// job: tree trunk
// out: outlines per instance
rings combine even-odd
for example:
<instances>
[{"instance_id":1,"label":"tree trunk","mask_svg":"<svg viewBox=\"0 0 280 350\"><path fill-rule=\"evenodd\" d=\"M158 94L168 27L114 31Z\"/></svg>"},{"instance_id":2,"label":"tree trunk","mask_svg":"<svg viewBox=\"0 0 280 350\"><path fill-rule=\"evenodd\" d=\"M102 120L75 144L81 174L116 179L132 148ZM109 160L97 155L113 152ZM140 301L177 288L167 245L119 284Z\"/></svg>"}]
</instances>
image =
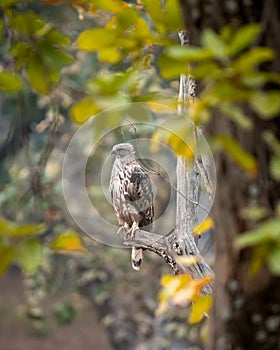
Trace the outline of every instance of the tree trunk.
<instances>
[{"instance_id":1,"label":"tree trunk","mask_svg":"<svg viewBox=\"0 0 280 350\"><path fill-rule=\"evenodd\" d=\"M280 349L280 279L274 276L264 266L255 277L250 277L248 272L252 255L252 248L240 251L235 249L235 239L242 232L251 228L240 216L240 210L252 203L265 206L271 213L280 197L280 186L271 179L269 173L269 163L271 155L262 137L262 131L271 130L279 138L279 126L276 118L272 121L264 121L252 116L254 126L252 130L248 132L240 130L229 120L217 114L212 117L209 127L209 132L216 134L226 134L235 138L245 150L251 153L257 158L259 165L259 170L256 178L251 178L224 154L217 154L215 158L217 170L217 189L212 213L215 221L216 258L214 267L215 275L215 292L208 349L215 350L240 349ZM180 0L185 20L186 28L190 35L191 44L199 44L199 34L207 27L217 30L234 20L242 24L252 22L262 22L263 32L259 44L272 47L276 53L276 58L268 69L280 72L280 41L279 37L280 27L280 4L278 0L255 1L231 1L235 6L227 6L230 2L198 0L190 5L189 1Z\"/></svg>"}]
</instances>

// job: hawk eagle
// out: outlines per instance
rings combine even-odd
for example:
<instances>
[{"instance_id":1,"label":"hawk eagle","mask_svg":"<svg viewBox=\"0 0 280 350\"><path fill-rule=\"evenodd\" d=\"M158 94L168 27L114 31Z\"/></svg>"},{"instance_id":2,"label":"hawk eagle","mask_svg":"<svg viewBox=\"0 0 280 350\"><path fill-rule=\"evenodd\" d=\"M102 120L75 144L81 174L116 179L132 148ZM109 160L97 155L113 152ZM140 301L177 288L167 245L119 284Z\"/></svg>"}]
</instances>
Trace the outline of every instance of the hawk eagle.
<instances>
[{"instance_id":1,"label":"hawk eagle","mask_svg":"<svg viewBox=\"0 0 280 350\"><path fill-rule=\"evenodd\" d=\"M120 229L125 229L133 236L134 232L139 228L142 228L147 231L151 231L154 215L152 186L150 179L147 173L136 159L134 149L132 145L128 143L122 143L114 146L111 153L115 155L116 158L113 165L110 182L110 188L109 188L113 204L119 225L121 225ZM141 248L132 247L131 261L133 269L140 270L143 258Z\"/></svg>"}]
</instances>

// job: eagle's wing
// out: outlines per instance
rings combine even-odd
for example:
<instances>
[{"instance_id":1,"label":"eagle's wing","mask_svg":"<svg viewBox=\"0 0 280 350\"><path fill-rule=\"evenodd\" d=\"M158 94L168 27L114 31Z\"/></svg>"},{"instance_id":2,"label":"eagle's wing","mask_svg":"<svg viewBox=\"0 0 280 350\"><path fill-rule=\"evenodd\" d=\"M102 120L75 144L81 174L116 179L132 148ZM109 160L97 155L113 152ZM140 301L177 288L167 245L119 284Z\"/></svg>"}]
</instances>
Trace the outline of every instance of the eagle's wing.
<instances>
[{"instance_id":1,"label":"eagle's wing","mask_svg":"<svg viewBox=\"0 0 280 350\"><path fill-rule=\"evenodd\" d=\"M137 164L138 165L131 165L130 173L130 177L124 192L124 196L127 201L129 201L139 214L140 218L139 223L138 222L139 227L143 227L147 226L146 229L151 231L154 214L153 201L153 195L151 182L149 176L141 166Z\"/></svg>"}]
</instances>

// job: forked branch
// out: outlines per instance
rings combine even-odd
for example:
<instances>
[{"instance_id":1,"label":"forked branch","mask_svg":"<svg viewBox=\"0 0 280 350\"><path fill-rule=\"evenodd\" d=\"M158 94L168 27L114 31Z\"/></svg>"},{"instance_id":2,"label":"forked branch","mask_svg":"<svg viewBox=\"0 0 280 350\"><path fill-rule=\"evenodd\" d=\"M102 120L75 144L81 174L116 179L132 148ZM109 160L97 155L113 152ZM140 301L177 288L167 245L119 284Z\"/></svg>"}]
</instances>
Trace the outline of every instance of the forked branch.
<instances>
[{"instance_id":1,"label":"forked branch","mask_svg":"<svg viewBox=\"0 0 280 350\"><path fill-rule=\"evenodd\" d=\"M123 243L126 246L130 247L134 246L135 247L149 250L160 256L172 269L175 275L186 273L188 273L195 279L201 279L207 276L214 276L211 269L200 254L197 248L189 245L183 249L178 241L174 232L166 236L141 230L135 230L133 239L128 233L122 233ZM183 264L182 255L196 257L195 262L191 264ZM214 291L211 282L201 289L202 294L210 294ZM187 252L184 250L187 249Z\"/></svg>"}]
</instances>

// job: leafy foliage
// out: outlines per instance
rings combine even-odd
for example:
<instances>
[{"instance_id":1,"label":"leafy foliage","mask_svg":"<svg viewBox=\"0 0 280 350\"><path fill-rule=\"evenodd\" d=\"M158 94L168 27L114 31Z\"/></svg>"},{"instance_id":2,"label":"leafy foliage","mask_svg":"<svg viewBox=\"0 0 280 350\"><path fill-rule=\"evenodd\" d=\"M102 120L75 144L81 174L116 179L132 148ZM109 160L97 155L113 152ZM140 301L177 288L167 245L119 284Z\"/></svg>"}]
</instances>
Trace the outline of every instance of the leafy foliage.
<instances>
[{"instance_id":1,"label":"leafy foliage","mask_svg":"<svg viewBox=\"0 0 280 350\"><path fill-rule=\"evenodd\" d=\"M178 1L144 0L135 4L120 0L68 1L77 11L80 22L79 28L72 31L55 25L41 16L32 7L36 2L21 5L19 0L2 0L0 6L3 16L0 22L1 54L4 58L0 68L0 90L5 94L21 94L5 97L11 105L23 94L29 98L28 113L38 130L48 130L32 139L32 146L46 142L47 132L54 133L53 125L69 108L72 121L79 124L85 123L90 117L111 106L130 102L147 101L151 109L162 108L154 103L176 105L172 96L177 94L176 83L180 74L187 71L201 83L202 89L199 99L189 106L189 116L195 124L207 125L215 112L230 119L236 127L249 133L254 131L254 119L271 120L278 117L280 109L279 74L267 72L266 66L276 58L271 48L256 46L257 39L262 33L262 27L254 22L235 30L230 24L219 33L207 29L201 33L200 47L180 47L173 33L184 26ZM249 221L253 228L238 238L237 245L240 249L255 247L250 272L257 273L265 261L274 274L280 275L279 213L268 208L254 205L239 209L241 218ZM13 261L28 273L34 273L42 261L46 243L40 235L47 230L46 225L30 224L18 224L2 219L0 223L0 273L4 273ZM165 313L170 305L184 307L191 303L190 323L200 322L211 306L212 298L200 296L201 287L210 280L194 281L187 275L177 277L165 276L162 281L163 286L159 298L159 311ZM77 233L68 228L61 218L54 220L55 207L42 195L39 200L43 211L40 218L45 221L52 234L59 233L48 246L55 252L85 252L85 247ZM215 135L210 141L216 150L226 153L253 180L261 170L257 154L251 154L240 146L236 140L228 135ZM186 124L186 117L162 125L174 131L179 137L167 135L162 129L153 131L152 139L164 141L173 148L177 154L192 160L197 146L196 141L190 137L192 128ZM5 187L1 194L1 203L13 202L26 188L20 180L15 187L15 172L19 179L35 165L34 159L39 159L39 174L44 173L41 156L37 150L32 156L32 166L23 165L6 171L14 185ZM275 134L264 129L263 137L272 154L269 169L271 178L276 182L280 180L280 142ZM96 137L107 128L121 125L122 117L128 110L124 109L121 113L112 115L99 123ZM64 323L73 317L74 312L69 305L63 305L57 314L58 322ZM213 227L212 219L208 219L193 232L198 235ZM129 113L140 120L147 120L153 116L140 110ZM27 206L15 219L26 217L30 221L32 210ZM63 2L59 0L45 0L42 6L55 6ZM53 178L48 182L46 173L41 185L59 186ZM35 118L44 113L43 124ZM24 102L19 108L24 111ZM8 115L16 114L14 109ZM31 113L35 104L37 109Z\"/></svg>"},{"instance_id":2,"label":"leafy foliage","mask_svg":"<svg viewBox=\"0 0 280 350\"><path fill-rule=\"evenodd\" d=\"M263 266L264 262L266 262L271 270L273 274L280 275L280 268L279 270L280 263L280 222L279 217L275 219L270 219L265 222L258 225L256 229L243 233L237 240L237 244L238 248L252 247L250 246L256 247L254 255L252 261L251 269L253 273L257 273L259 269Z\"/></svg>"},{"instance_id":3,"label":"leafy foliage","mask_svg":"<svg viewBox=\"0 0 280 350\"><path fill-rule=\"evenodd\" d=\"M256 173L257 169L257 162L255 158L255 157L243 150L237 142L232 138L228 136L224 135L218 135L214 138L230 156L235 160L238 165L250 174L253 175Z\"/></svg>"},{"instance_id":4,"label":"leafy foliage","mask_svg":"<svg viewBox=\"0 0 280 350\"><path fill-rule=\"evenodd\" d=\"M12 262L17 263L26 273L33 273L39 265L42 259L42 246L38 238L34 237L41 234L47 229L44 224L16 224L1 218L0 223L0 272L1 274L5 272Z\"/></svg>"},{"instance_id":5,"label":"leafy foliage","mask_svg":"<svg viewBox=\"0 0 280 350\"><path fill-rule=\"evenodd\" d=\"M60 70L72 62L72 56L66 52L65 48L69 45L70 41L68 37L63 34L57 29L50 24L42 20L39 16L32 12L16 14L10 7L9 9L4 9L5 19L5 25L12 30L13 36L12 44L10 48L10 54L15 58L15 67L17 71L24 70L31 86L35 91L42 94L46 94L50 93L52 89L58 82L60 78ZM14 77L14 81L7 82L8 76L6 76L6 91L18 91L21 87L18 78Z\"/></svg>"},{"instance_id":6,"label":"leafy foliage","mask_svg":"<svg viewBox=\"0 0 280 350\"><path fill-rule=\"evenodd\" d=\"M16 92L21 89L22 85L21 79L15 74L6 71L4 72L0 72L0 89L5 92L11 93Z\"/></svg>"},{"instance_id":7,"label":"leafy foliage","mask_svg":"<svg viewBox=\"0 0 280 350\"><path fill-rule=\"evenodd\" d=\"M209 295L205 296L200 296L201 289L204 285L208 284L212 279L207 277L200 280L194 280L191 276L187 274L176 276L168 276L170 275L163 276L162 281L161 279L162 288L159 295L159 306L157 312L161 314L167 311L170 305L174 305L182 307L186 307L191 301L192 305L188 323L195 323L200 322L206 313L210 310L212 302L212 296Z\"/></svg>"},{"instance_id":8,"label":"leafy foliage","mask_svg":"<svg viewBox=\"0 0 280 350\"><path fill-rule=\"evenodd\" d=\"M84 253L86 252L86 249L77 233L73 231L67 231L63 233L62 233L58 236L55 239L51 244L51 249L55 251L77 252Z\"/></svg>"},{"instance_id":9,"label":"leafy foliage","mask_svg":"<svg viewBox=\"0 0 280 350\"><path fill-rule=\"evenodd\" d=\"M208 218L204 220L202 224L196 226L194 230L194 234L196 235L200 235L206 232L214 227L214 223L212 219L209 216Z\"/></svg>"}]
</instances>

